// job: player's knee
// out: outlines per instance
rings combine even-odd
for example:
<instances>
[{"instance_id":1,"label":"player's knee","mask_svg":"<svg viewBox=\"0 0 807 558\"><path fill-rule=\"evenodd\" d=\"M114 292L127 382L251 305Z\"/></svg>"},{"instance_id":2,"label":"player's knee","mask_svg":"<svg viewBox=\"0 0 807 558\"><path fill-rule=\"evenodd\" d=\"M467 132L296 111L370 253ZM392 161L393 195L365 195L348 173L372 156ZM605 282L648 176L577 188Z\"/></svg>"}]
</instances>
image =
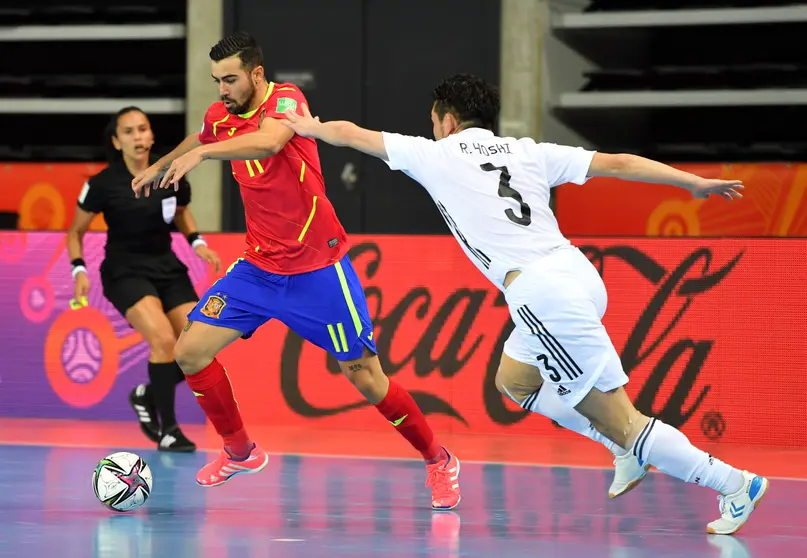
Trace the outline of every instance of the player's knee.
<instances>
[{"instance_id":1,"label":"player's knee","mask_svg":"<svg viewBox=\"0 0 807 558\"><path fill-rule=\"evenodd\" d=\"M169 328L159 330L148 336L147 341L149 345L152 360L159 362L166 362L173 359L174 348L176 341L173 331Z\"/></svg>"},{"instance_id":2,"label":"player's knee","mask_svg":"<svg viewBox=\"0 0 807 558\"><path fill-rule=\"evenodd\" d=\"M514 401L519 405L530 394L519 388L518 384L501 368L499 368L495 377L495 384L497 391L509 399Z\"/></svg>"},{"instance_id":3,"label":"player's knee","mask_svg":"<svg viewBox=\"0 0 807 558\"><path fill-rule=\"evenodd\" d=\"M174 359L182 370L184 374L191 375L200 371L210 363L215 355L208 355L202 344L195 341L188 336L182 335L176 342L174 349Z\"/></svg>"},{"instance_id":4,"label":"player's knee","mask_svg":"<svg viewBox=\"0 0 807 558\"><path fill-rule=\"evenodd\" d=\"M510 390L508 389L506 379L500 368L495 377L495 386L498 392L503 395L511 399L515 399L510 395Z\"/></svg>"},{"instance_id":5,"label":"player's knee","mask_svg":"<svg viewBox=\"0 0 807 558\"><path fill-rule=\"evenodd\" d=\"M374 404L376 404L384 398L388 389L389 382L387 378L384 374L376 356L371 357L349 362L343 362L339 364L345 376L367 400Z\"/></svg>"},{"instance_id":6,"label":"player's knee","mask_svg":"<svg viewBox=\"0 0 807 558\"><path fill-rule=\"evenodd\" d=\"M370 391L374 385L375 382L369 369L365 368L357 368L354 370L349 370L344 373L346 377L358 390L364 394Z\"/></svg>"}]
</instances>

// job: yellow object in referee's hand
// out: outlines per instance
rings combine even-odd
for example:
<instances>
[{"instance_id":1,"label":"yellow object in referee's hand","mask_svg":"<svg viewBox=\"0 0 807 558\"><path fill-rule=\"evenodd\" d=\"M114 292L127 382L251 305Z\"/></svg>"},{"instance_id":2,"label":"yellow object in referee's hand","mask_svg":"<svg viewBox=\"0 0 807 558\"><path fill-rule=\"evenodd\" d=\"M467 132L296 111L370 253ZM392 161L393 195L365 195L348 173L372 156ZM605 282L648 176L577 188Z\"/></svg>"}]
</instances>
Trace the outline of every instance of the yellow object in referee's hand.
<instances>
[{"instance_id":1,"label":"yellow object in referee's hand","mask_svg":"<svg viewBox=\"0 0 807 558\"><path fill-rule=\"evenodd\" d=\"M72 299L68 302L71 310L77 310L84 307L88 306L88 301L87 297L81 297L81 300Z\"/></svg>"}]
</instances>

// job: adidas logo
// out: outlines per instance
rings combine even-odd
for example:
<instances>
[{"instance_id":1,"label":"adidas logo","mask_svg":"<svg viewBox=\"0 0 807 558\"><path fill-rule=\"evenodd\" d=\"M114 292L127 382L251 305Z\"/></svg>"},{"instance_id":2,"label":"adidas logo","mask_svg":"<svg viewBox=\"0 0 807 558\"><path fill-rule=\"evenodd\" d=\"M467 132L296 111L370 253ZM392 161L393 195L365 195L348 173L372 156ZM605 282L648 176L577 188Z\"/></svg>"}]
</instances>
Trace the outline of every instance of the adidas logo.
<instances>
[{"instance_id":1,"label":"adidas logo","mask_svg":"<svg viewBox=\"0 0 807 558\"><path fill-rule=\"evenodd\" d=\"M138 415L139 421L143 423L150 423L151 421L150 413L148 411L145 407L141 405L135 404L134 407Z\"/></svg>"},{"instance_id":2,"label":"adidas logo","mask_svg":"<svg viewBox=\"0 0 807 558\"><path fill-rule=\"evenodd\" d=\"M168 448L172 446L173 444L177 442L177 440L174 436L167 434L162 439L160 443L160 447Z\"/></svg>"},{"instance_id":3,"label":"adidas logo","mask_svg":"<svg viewBox=\"0 0 807 558\"><path fill-rule=\"evenodd\" d=\"M568 395L572 392L560 384L558 388L557 392L559 396L564 396Z\"/></svg>"}]
</instances>

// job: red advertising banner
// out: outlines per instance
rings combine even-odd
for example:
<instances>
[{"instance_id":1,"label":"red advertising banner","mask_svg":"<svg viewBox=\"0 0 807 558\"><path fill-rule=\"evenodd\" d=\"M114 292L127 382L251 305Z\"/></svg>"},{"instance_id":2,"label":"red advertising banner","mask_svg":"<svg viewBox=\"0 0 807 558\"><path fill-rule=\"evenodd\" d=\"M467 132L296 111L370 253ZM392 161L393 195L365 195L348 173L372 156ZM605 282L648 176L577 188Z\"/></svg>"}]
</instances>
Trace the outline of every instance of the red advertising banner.
<instances>
[{"instance_id":1,"label":"red advertising banner","mask_svg":"<svg viewBox=\"0 0 807 558\"><path fill-rule=\"evenodd\" d=\"M2 183L0 190L0 212L14 213L18 214L18 229L23 230L66 230L71 221L78 197L82 187L88 178L101 171L107 165L90 163L5 163L0 168L0 179ZM106 230L106 225L101 216L97 216L91 224L90 230Z\"/></svg>"},{"instance_id":2,"label":"red advertising banner","mask_svg":"<svg viewBox=\"0 0 807 558\"><path fill-rule=\"evenodd\" d=\"M712 197L708 200L693 199L686 191L675 187L626 182L614 179L593 179L583 186L565 185L557 189L556 212L561 229L567 235L664 236L719 236L723 237L756 236L772 237L795 236L807 236L807 164L774 163L770 164L682 164L675 167L709 178L739 179L744 181L743 199L729 203L722 198Z\"/></svg>"},{"instance_id":3,"label":"red advertising banner","mask_svg":"<svg viewBox=\"0 0 807 558\"><path fill-rule=\"evenodd\" d=\"M585 238L576 242L602 273L609 293L609 306L604 320L631 380L627 390L639 409L681 429L696 442L713 441L733 444L807 448L807 345L803 338L807 301L807 239L671 239ZM355 236L350 256L365 288L382 364L387 374L409 389L439 432L497 435L573 436L543 418L530 415L500 396L493 385L502 346L512 327L503 298L467 260L452 237ZM2 233L0 237L2 276L0 333L9 366L3 368L0 415L10 417L126 419L130 411L121 402L145 369L142 360L149 350L101 296L99 281L93 281L89 308L70 311L71 281L62 233ZM246 424L325 430L387 431L389 427L342 376L334 359L273 321L248 340L238 340L219 356L228 369ZM207 235L208 240L227 264L242 256L244 243L242 235ZM207 268L178 238L178 248L191 269L199 293L216 278L205 275ZM87 250L99 256L87 260L96 277L103 234L87 235ZM108 357L119 370L107 368ZM189 407L186 420L195 420Z\"/></svg>"},{"instance_id":4,"label":"red advertising banner","mask_svg":"<svg viewBox=\"0 0 807 558\"><path fill-rule=\"evenodd\" d=\"M628 391L640 409L684 430L693 440L781 446L807 446L807 421L802 411L807 403L807 345L801 335L807 310L804 286L807 281L807 241L787 240L584 239L578 243L603 273L609 292L609 308L604 320L631 379ZM463 255L452 237L398 237L355 237L351 256L365 287L383 368L411 391L438 430L486 434L569 435L542 419L533 418L500 396L493 385L502 345L512 327L504 300ZM230 371L247 422L316 428L374 430L387 428L341 375L334 361L277 323L270 324L248 341L238 341L220 357ZM236 259L242 248L241 241L219 236L213 240L225 259Z\"/></svg>"}]
</instances>

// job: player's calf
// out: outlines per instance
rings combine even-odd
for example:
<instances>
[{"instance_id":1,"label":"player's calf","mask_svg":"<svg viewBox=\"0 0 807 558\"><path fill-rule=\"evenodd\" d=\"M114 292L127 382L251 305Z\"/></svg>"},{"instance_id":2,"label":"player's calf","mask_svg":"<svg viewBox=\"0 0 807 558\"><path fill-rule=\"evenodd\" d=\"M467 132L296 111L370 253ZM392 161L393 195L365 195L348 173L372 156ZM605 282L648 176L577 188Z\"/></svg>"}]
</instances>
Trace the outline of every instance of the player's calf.
<instances>
[{"instance_id":1,"label":"player's calf","mask_svg":"<svg viewBox=\"0 0 807 558\"><path fill-rule=\"evenodd\" d=\"M459 460L438 443L434 434L423 414L410 394L403 388L384 374L377 356L365 348L361 358L348 361L340 361L340 366L344 374L365 397L416 450L421 453L427 465L428 475L426 485L432 489L432 508L438 510L447 510L455 508L460 501L459 472Z\"/></svg>"},{"instance_id":2,"label":"player's calf","mask_svg":"<svg viewBox=\"0 0 807 558\"><path fill-rule=\"evenodd\" d=\"M616 442L629 444L632 453L643 464L651 464L661 471L684 481L712 488L719 493L721 518L707 525L708 532L716 534L732 534L739 530L745 523L768 489L768 479L736 469L693 446L682 432L656 419L644 416L635 409L622 388L605 393L594 388L577 407L580 412L589 417L593 424Z\"/></svg>"},{"instance_id":3,"label":"player's calf","mask_svg":"<svg viewBox=\"0 0 807 558\"><path fill-rule=\"evenodd\" d=\"M448 457L444 449L437 443L433 432L427 423L423 414L410 394L403 388L384 374L377 356L364 349L364 355L358 359L340 362L340 367L347 377L365 397L423 456L427 463L446 462Z\"/></svg>"},{"instance_id":4,"label":"player's calf","mask_svg":"<svg viewBox=\"0 0 807 558\"><path fill-rule=\"evenodd\" d=\"M266 466L268 457L249 437L244 426L229 378L225 369L215 357L222 349L241 336L241 332L231 329L193 321L193 315L180 336L174 351L176 361L186 374L187 382L197 401L223 440L224 450L217 459L200 470L196 481L203 486L216 486L225 482L234 475L258 472Z\"/></svg>"},{"instance_id":5,"label":"player's calf","mask_svg":"<svg viewBox=\"0 0 807 558\"><path fill-rule=\"evenodd\" d=\"M564 402L555 390L554 386L544 383L539 371L536 367L521 363L503 354L501 363L494 381L498 391L527 410L546 416L561 426L602 444L614 455L615 474L608 493L610 498L616 498L635 488L646 476L649 466L640 464L637 458L595 429L589 420Z\"/></svg>"}]
</instances>

